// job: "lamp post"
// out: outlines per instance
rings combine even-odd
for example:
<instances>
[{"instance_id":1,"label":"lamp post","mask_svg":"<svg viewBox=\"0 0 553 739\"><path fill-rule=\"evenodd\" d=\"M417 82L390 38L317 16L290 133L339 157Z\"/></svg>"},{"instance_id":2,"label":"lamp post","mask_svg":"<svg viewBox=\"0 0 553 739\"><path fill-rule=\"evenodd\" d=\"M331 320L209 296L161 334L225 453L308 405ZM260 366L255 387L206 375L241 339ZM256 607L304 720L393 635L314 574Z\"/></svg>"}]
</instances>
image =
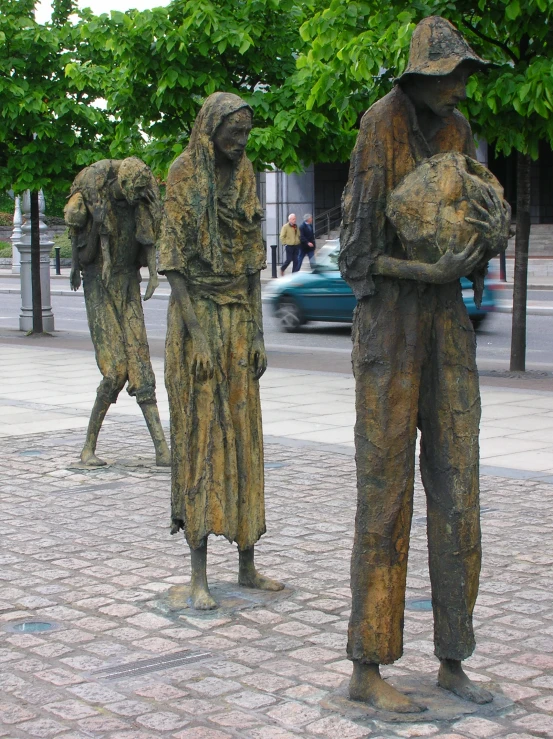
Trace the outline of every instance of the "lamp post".
<instances>
[{"instance_id":1,"label":"lamp post","mask_svg":"<svg viewBox=\"0 0 553 739\"><path fill-rule=\"evenodd\" d=\"M12 247L12 273L16 274L20 274L20 254L17 245L21 240L22 234L21 225L22 227L21 199L19 195L14 197L15 203L13 225L14 226L11 237Z\"/></svg>"}]
</instances>

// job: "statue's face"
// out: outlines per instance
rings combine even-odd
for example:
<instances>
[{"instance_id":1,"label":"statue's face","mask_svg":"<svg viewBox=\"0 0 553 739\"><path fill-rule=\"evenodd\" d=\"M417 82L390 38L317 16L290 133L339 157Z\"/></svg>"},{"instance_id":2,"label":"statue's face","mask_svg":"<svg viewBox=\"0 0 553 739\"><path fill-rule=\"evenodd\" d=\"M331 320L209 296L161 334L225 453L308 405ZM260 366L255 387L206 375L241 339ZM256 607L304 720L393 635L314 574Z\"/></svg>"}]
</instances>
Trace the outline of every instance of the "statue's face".
<instances>
[{"instance_id":1,"label":"statue's face","mask_svg":"<svg viewBox=\"0 0 553 739\"><path fill-rule=\"evenodd\" d=\"M419 101L426 105L435 115L444 118L451 115L458 104L466 99L466 84L470 73L469 69L461 65L448 75L436 77L420 76L417 81L416 92Z\"/></svg>"},{"instance_id":2,"label":"statue's face","mask_svg":"<svg viewBox=\"0 0 553 739\"><path fill-rule=\"evenodd\" d=\"M244 152L252 126L251 112L247 109L241 109L227 116L219 126L216 131L213 137L213 142L215 147L218 152L233 162L239 161Z\"/></svg>"},{"instance_id":3,"label":"statue's face","mask_svg":"<svg viewBox=\"0 0 553 739\"><path fill-rule=\"evenodd\" d=\"M120 171L118 179L120 188L125 198L130 205L134 205L142 199L147 199L146 195L151 185L149 176L143 171L130 171L126 168L122 167Z\"/></svg>"}]
</instances>

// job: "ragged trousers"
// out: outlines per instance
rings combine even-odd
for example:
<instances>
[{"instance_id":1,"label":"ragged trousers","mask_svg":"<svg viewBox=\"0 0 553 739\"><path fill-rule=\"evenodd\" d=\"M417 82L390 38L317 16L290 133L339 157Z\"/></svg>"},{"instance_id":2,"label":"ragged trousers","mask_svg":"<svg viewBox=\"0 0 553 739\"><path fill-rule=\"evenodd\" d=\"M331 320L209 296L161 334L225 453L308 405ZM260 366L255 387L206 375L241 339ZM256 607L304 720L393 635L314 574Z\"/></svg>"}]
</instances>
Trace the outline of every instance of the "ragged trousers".
<instances>
[{"instance_id":1,"label":"ragged trousers","mask_svg":"<svg viewBox=\"0 0 553 739\"><path fill-rule=\"evenodd\" d=\"M410 530L413 507L415 450L417 427L421 430L420 469L427 500L427 528L434 625L435 654L439 658L462 660L470 656L475 646L472 616L478 588L481 559L479 508L479 451L478 438L481 409L475 354L475 335L463 302L459 281L443 285L426 285L412 281L377 278L377 294L359 303L354 320L353 337L353 364L356 383L356 421L355 432L358 500L351 568L352 608L348 637L348 658L365 663L390 664L402 656L406 580Z\"/></svg>"}]
</instances>

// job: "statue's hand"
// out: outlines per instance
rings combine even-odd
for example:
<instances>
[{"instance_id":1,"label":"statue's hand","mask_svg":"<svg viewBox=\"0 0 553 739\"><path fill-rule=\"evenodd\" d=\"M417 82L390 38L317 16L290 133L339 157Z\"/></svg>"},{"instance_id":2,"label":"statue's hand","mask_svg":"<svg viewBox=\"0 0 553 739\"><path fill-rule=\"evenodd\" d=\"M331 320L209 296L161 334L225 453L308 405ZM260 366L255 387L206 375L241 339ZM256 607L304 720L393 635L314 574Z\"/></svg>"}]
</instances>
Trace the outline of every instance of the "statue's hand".
<instances>
[{"instance_id":1,"label":"statue's hand","mask_svg":"<svg viewBox=\"0 0 553 739\"><path fill-rule=\"evenodd\" d=\"M157 275L150 276L146 291L143 300L146 301L150 299L155 291L159 285L159 280Z\"/></svg>"},{"instance_id":2,"label":"statue's hand","mask_svg":"<svg viewBox=\"0 0 553 739\"><path fill-rule=\"evenodd\" d=\"M468 275L472 273L482 259L487 249L487 245L485 241L481 239L478 244L479 234L477 233L472 236L468 244L463 251L459 253L455 253L450 246L438 261L434 264L426 266L424 281L437 284L444 284Z\"/></svg>"},{"instance_id":3,"label":"statue's hand","mask_svg":"<svg viewBox=\"0 0 553 739\"><path fill-rule=\"evenodd\" d=\"M200 382L204 382L208 379L212 379L214 372L214 367L210 349L208 343L203 334L196 334L192 336L193 348L193 355L192 359L191 370L195 377Z\"/></svg>"},{"instance_id":4,"label":"statue's hand","mask_svg":"<svg viewBox=\"0 0 553 739\"><path fill-rule=\"evenodd\" d=\"M79 267L73 266L70 273L70 286L73 291L77 291L81 285L81 276Z\"/></svg>"},{"instance_id":5,"label":"statue's hand","mask_svg":"<svg viewBox=\"0 0 553 739\"><path fill-rule=\"evenodd\" d=\"M249 357L250 367L252 368L254 376L257 381L265 373L267 366L267 356L264 344L263 336L259 333L258 333L252 343Z\"/></svg>"},{"instance_id":6,"label":"statue's hand","mask_svg":"<svg viewBox=\"0 0 553 739\"><path fill-rule=\"evenodd\" d=\"M506 201L502 200L494 188L489 187L484 194L484 206L472 200L470 204L477 217L465 216L465 221L474 225L482 237L486 241L489 257L495 255L505 247L510 231L511 210L509 205Z\"/></svg>"}]
</instances>

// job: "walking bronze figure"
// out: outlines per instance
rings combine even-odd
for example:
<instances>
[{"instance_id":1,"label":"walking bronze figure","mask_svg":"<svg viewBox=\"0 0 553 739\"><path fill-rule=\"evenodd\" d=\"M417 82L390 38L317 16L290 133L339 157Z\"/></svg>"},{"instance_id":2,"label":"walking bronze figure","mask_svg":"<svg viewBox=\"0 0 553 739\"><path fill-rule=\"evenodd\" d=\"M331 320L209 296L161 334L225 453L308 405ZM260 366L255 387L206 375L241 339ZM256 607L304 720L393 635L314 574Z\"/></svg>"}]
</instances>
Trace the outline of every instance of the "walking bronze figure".
<instances>
[{"instance_id":1,"label":"walking bronze figure","mask_svg":"<svg viewBox=\"0 0 553 739\"><path fill-rule=\"evenodd\" d=\"M161 212L158 186L149 168L137 158L131 157L124 160L102 160L82 170L75 179L65 211L65 218L70 230L72 248L71 289L78 290L82 278L88 322L98 367L103 376L90 417L85 444L81 453L81 462L92 467L106 464L95 453L101 427L110 405L115 403L126 382L128 394L135 397L142 411L155 447L156 465L170 466L170 454L161 425L155 394L155 378L150 359L140 291L140 268L147 265L150 276L144 299L149 299L159 283L156 268L156 246Z\"/></svg>"},{"instance_id":2,"label":"walking bronze figure","mask_svg":"<svg viewBox=\"0 0 553 739\"><path fill-rule=\"evenodd\" d=\"M472 616L478 589L481 558L479 511L479 445L480 397L475 355L475 335L463 303L459 277L468 276L473 283L476 302L480 302L488 259L506 247L511 213L498 183L478 163L470 124L455 108L466 96L466 79L489 64L477 56L453 26L441 17L429 17L420 22L413 33L408 66L390 93L365 112L352 158L348 183L344 194L340 268L358 299L353 328L353 365L356 383L356 452L358 501L351 569L352 608L348 638L348 655L354 665L349 697L389 711L407 712L425 710L380 677L379 665L395 662L402 654L407 561L413 501L416 430L421 429L421 473L427 501L428 540L436 655L440 661L438 685L478 704L492 701L492 695L466 677L461 664L475 649Z\"/></svg>"}]
</instances>

